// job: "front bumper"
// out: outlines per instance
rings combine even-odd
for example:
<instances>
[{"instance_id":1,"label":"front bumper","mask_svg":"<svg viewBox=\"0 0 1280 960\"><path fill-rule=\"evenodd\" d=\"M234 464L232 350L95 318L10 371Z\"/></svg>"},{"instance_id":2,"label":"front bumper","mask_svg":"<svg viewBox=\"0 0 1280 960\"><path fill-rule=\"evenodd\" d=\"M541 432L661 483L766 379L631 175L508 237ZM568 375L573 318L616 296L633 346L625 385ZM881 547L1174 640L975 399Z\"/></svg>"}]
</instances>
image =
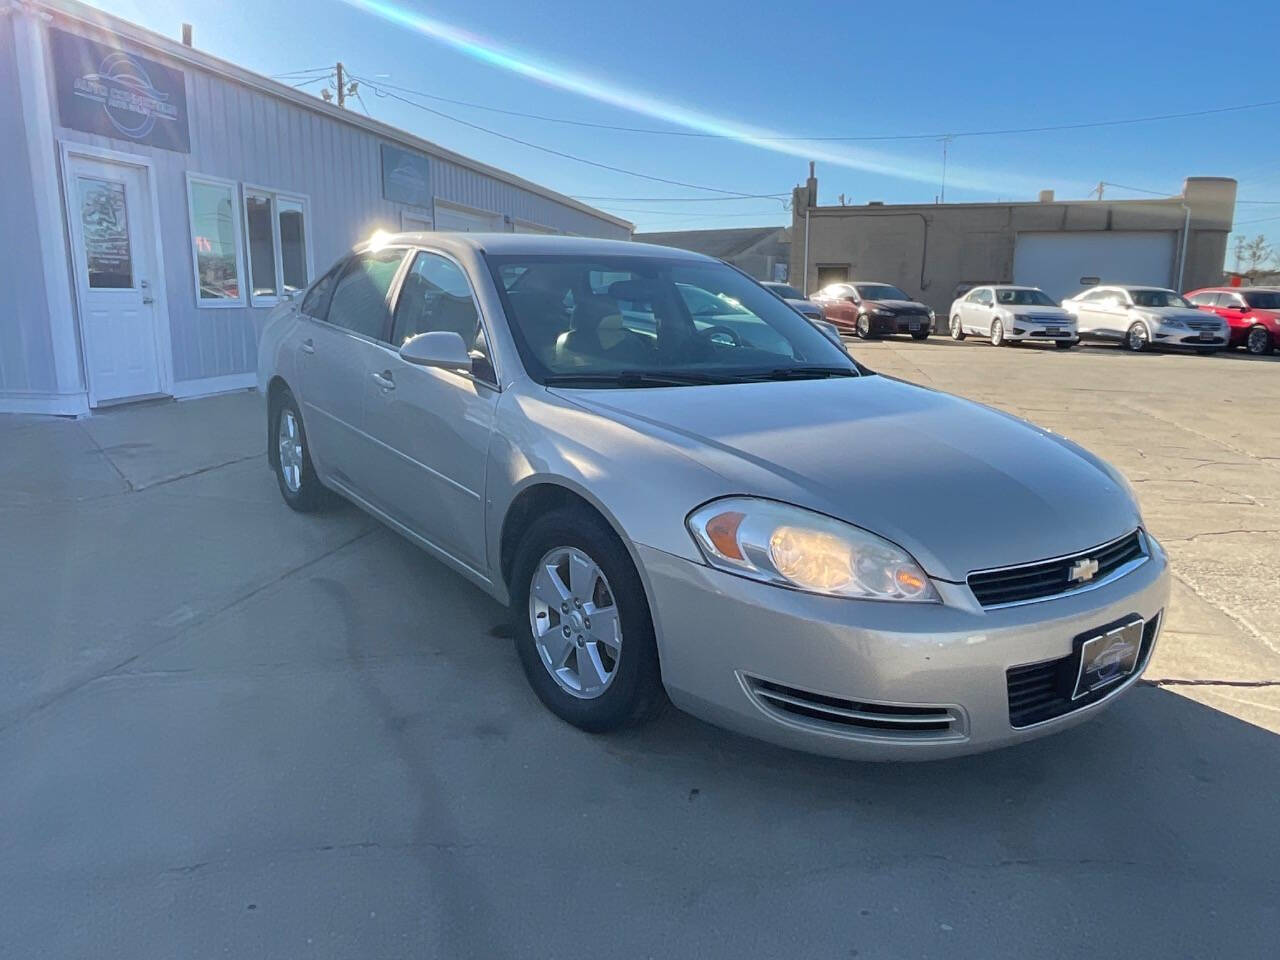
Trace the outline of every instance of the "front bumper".
<instances>
[{"instance_id":1,"label":"front bumper","mask_svg":"<svg viewBox=\"0 0 1280 960\"><path fill-rule=\"evenodd\" d=\"M982 611L964 584L938 583L944 604L869 602L817 596L750 581L644 546L637 547L651 595L665 687L675 705L712 723L783 746L819 754L866 760L925 760L982 751L1038 737L1083 722L1137 680L1155 643L1155 628L1138 669L1102 699L1030 727L1016 729L1011 723L1008 669L1071 656L1075 637L1135 614L1148 621L1163 616L1170 590L1164 551L1154 547L1147 562L1119 580L1092 591L1007 609ZM906 730L893 715L883 727L847 728L772 709L770 697L785 697L795 690L856 715L864 709L914 718Z\"/></svg>"},{"instance_id":2,"label":"front bumper","mask_svg":"<svg viewBox=\"0 0 1280 960\"><path fill-rule=\"evenodd\" d=\"M1075 327L1042 325L1031 321L1015 321L1005 336L1011 340L1020 340L1054 342L1060 341L1075 342L1078 338Z\"/></svg>"},{"instance_id":3,"label":"front bumper","mask_svg":"<svg viewBox=\"0 0 1280 960\"><path fill-rule=\"evenodd\" d=\"M913 333L918 334L922 331L931 332L931 322L928 316L923 314L888 317L880 317L873 314L868 314L869 326L872 333L878 335L905 335Z\"/></svg>"},{"instance_id":4,"label":"front bumper","mask_svg":"<svg viewBox=\"0 0 1280 960\"><path fill-rule=\"evenodd\" d=\"M1152 340L1152 346L1174 347L1191 349L1202 348L1226 347L1229 341L1229 332L1210 331L1210 337L1204 337L1200 331L1183 328L1160 326L1155 329Z\"/></svg>"}]
</instances>

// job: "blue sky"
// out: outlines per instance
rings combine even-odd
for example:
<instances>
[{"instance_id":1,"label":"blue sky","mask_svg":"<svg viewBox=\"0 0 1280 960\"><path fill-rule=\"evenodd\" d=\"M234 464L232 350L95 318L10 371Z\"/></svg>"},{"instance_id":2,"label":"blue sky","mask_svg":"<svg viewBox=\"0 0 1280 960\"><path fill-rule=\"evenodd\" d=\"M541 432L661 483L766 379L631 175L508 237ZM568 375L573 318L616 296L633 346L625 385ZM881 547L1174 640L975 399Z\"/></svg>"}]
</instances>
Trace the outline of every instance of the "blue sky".
<instances>
[{"instance_id":1,"label":"blue sky","mask_svg":"<svg viewBox=\"0 0 1280 960\"><path fill-rule=\"evenodd\" d=\"M943 146L934 139L853 143L765 141L761 137L859 137L1014 128L1196 111L1280 99L1272 40L1263 55L1249 38L1280 36L1280 3L1236 2L1212 12L1222 29L1210 32L1208 7L1177 0L1154 7L1083 0L1072 4L925 3L867 4L819 2L741 3L730 0L649 0L642 4L442 0L94 0L102 8L176 38L182 20L194 23L196 46L267 75L303 70L342 60L354 74L444 97L546 116L647 129L728 134L722 138L662 136L578 127L424 100L455 117L587 159L659 177L744 193L783 194L806 176L806 157L817 153L821 201L930 202L940 191ZM1099 180L1174 194L1187 174L1235 176L1244 200L1280 201L1280 105L1191 119L1048 133L956 138L950 145L946 200L1033 199L1039 187L1054 188L1060 198L1084 197ZM714 193L656 183L551 156L364 90L364 106L375 117L569 194L635 198L714 197ZM641 230L786 223L789 217L775 199L707 202L591 201L635 222ZM1240 204L1236 220L1241 233L1265 233L1280 244L1280 204ZM1108 186L1109 196L1139 197L1139 193Z\"/></svg>"}]
</instances>

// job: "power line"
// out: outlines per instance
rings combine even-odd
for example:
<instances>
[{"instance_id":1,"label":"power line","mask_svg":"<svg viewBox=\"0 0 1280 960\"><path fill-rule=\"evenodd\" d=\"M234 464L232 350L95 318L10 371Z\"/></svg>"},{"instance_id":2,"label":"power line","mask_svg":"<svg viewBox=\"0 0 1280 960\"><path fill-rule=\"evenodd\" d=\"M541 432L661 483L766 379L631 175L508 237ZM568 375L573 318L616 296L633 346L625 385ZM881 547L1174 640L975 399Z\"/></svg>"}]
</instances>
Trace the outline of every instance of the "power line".
<instances>
[{"instance_id":1,"label":"power line","mask_svg":"<svg viewBox=\"0 0 1280 960\"><path fill-rule=\"evenodd\" d=\"M1147 189L1128 186L1110 182L1102 181L1103 185L1125 190L1157 196L1164 197L1168 197L1173 196L1167 191L1154 191Z\"/></svg>"},{"instance_id":2,"label":"power line","mask_svg":"<svg viewBox=\"0 0 1280 960\"><path fill-rule=\"evenodd\" d=\"M314 83L327 80L328 76L322 74L307 80L302 81L291 85L294 89L298 89Z\"/></svg>"},{"instance_id":3,"label":"power line","mask_svg":"<svg viewBox=\"0 0 1280 960\"><path fill-rule=\"evenodd\" d=\"M1241 221L1237 221L1233 224L1233 228L1245 225L1280 220L1280 216L1270 216L1272 217L1267 217Z\"/></svg>"},{"instance_id":4,"label":"power line","mask_svg":"<svg viewBox=\"0 0 1280 960\"><path fill-rule=\"evenodd\" d=\"M787 211L779 210L742 212L693 214L693 215L707 218L744 217L751 217L764 218L781 215ZM674 211L666 211L636 208L616 207L610 207L612 211L663 216L690 216L692 212L688 210Z\"/></svg>"},{"instance_id":5,"label":"power line","mask_svg":"<svg viewBox=\"0 0 1280 960\"><path fill-rule=\"evenodd\" d=\"M332 66L326 66L275 74L270 76L271 79L283 79L301 77L308 74L328 72L332 71Z\"/></svg>"},{"instance_id":6,"label":"power line","mask_svg":"<svg viewBox=\"0 0 1280 960\"><path fill-rule=\"evenodd\" d=\"M1249 200L1239 199L1235 202L1238 204L1243 204L1280 205L1280 200Z\"/></svg>"},{"instance_id":7,"label":"power line","mask_svg":"<svg viewBox=\"0 0 1280 960\"><path fill-rule=\"evenodd\" d=\"M585 195L573 195L573 199L598 201L645 202L730 202L745 199L786 199L791 195L785 192L776 194L743 194L727 197L628 197Z\"/></svg>"},{"instance_id":8,"label":"power line","mask_svg":"<svg viewBox=\"0 0 1280 960\"><path fill-rule=\"evenodd\" d=\"M357 80L374 91L376 95L394 99L432 114L473 129L552 155L594 167L651 181L721 194L739 198L747 198L753 195L693 183L650 175L595 161L528 141L464 120L409 99L391 91L381 89L379 84L364 78L350 75L352 79Z\"/></svg>"},{"instance_id":9,"label":"power line","mask_svg":"<svg viewBox=\"0 0 1280 960\"><path fill-rule=\"evenodd\" d=\"M927 140L933 139L1008 135L1115 126L1189 118L1270 107L1280 105L1280 99L1201 110L1111 120L1089 121L1028 127L908 134L851 136L754 136L755 140L774 142L861 142ZM740 135L684 130L668 130L603 123L518 111L470 101L449 98L408 87L384 82L384 88L411 94L434 101L511 116L583 127L649 135L712 139L740 140Z\"/></svg>"}]
</instances>

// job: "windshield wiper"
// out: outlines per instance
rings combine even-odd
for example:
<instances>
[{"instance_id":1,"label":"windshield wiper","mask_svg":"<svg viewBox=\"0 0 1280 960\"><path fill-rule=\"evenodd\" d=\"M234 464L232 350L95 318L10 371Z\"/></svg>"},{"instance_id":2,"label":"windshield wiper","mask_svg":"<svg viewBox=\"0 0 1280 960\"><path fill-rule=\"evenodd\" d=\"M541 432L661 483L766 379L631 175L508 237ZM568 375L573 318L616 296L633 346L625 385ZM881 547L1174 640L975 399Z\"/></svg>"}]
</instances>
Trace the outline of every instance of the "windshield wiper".
<instances>
[{"instance_id":1,"label":"windshield wiper","mask_svg":"<svg viewBox=\"0 0 1280 960\"><path fill-rule=\"evenodd\" d=\"M820 379L834 377L856 377L861 374L857 369L845 367L802 366L798 367L785 367L762 371L754 371L735 375L734 379L743 381L756 380L766 381L777 380Z\"/></svg>"},{"instance_id":2,"label":"windshield wiper","mask_svg":"<svg viewBox=\"0 0 1280 960\"><path fill-rule=\"evenodd\" d=\"M653 387L719 384L730 382L724 375L677 371L622 371L613 373L573 373L555 374L544 378L544 386L583 386L588 387L599 386L629 388L634 387Z\"/></svg>"}]
</instances>

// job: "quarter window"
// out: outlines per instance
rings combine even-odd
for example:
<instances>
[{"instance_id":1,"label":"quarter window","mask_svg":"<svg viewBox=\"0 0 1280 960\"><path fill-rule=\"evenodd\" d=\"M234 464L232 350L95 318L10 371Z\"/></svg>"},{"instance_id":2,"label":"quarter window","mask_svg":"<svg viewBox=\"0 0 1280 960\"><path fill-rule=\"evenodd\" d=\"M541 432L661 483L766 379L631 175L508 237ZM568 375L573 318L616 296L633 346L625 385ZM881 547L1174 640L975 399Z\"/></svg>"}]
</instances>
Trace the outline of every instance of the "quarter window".
<instances>
[{"instance_id":1,"label":"quarter window","mask_svg":"<svg viewBox=\"0 0 1280 960\"><path fill-rule=\"evenodd\" d=\"M385 339L389 318L387 295L404 255L404 249L385 249L374 253L369 253L355 257L350 263L335 287L326 319L330 323L374 339Z\"/></svg>"},{"instance_id":2,"label":"quarter window","mask_svg":"<svg viewBox=\"0 0 1280 960\"><path fill-rule=\"evenodd\" d=\"M245 303L240 250L241 221L236 212L236 183L195 175L189 175L187 184L190 230L196 289L197 306L240 306Z\"/></svg>"}]
</instances>

